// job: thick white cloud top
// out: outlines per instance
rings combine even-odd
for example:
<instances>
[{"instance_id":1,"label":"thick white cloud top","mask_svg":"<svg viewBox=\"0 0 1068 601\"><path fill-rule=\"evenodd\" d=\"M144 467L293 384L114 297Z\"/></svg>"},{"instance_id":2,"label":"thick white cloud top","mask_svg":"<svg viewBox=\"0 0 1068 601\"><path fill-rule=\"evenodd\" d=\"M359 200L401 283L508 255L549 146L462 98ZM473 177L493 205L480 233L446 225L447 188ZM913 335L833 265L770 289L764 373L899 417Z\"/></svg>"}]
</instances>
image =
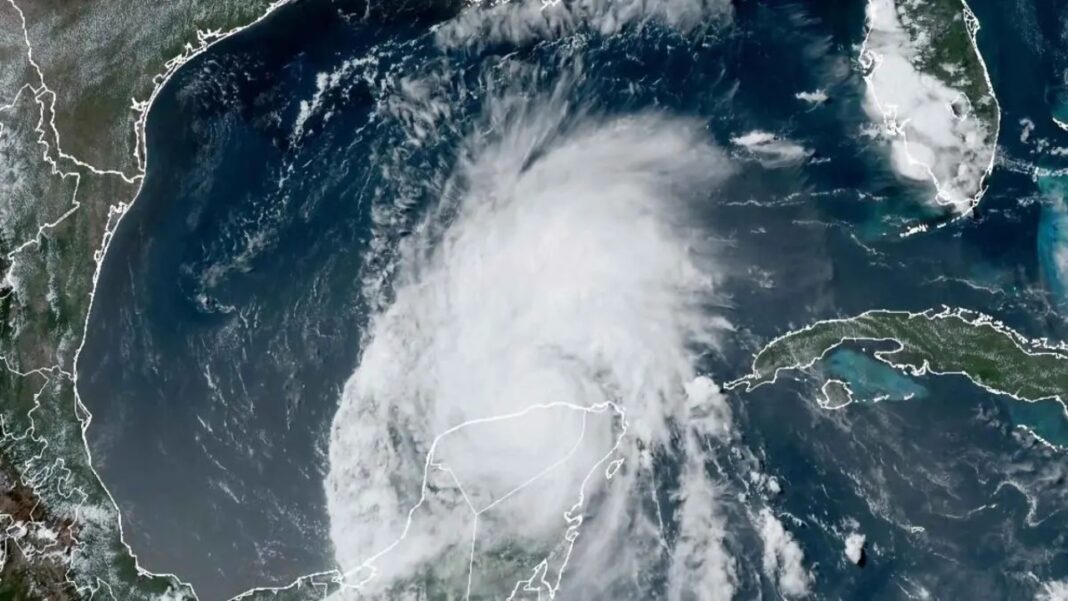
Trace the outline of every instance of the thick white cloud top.
<instances>
[{"instance_id":1,"label":"thick white cloud top","mask_svg":"<svg viewBox=\"0 0 1068 601\"><path fill-rule=\"evenodd\" d=\"M410 238L399 262L392 304L374 319L360 363L346 386L332 427L326 487L336 561L346 573L347 594L400 596L395 587L428 570L448 586L463 582L472 595L506 596L518 580L542 569L537 586L554 586L566 566L584 514L595 503L601 531L625 528L642 446L667 444L673 421L719 437L729 432L730 412L716 384L694 372L697 353L712 346L727 323L712 312L719 278L713 235L692 225L691 212L731 170L725 155L711 145L702 123L649 114L609 120L578 114L554 99L524 103L491 101L484 129L472 135L438 210ZM729 597L734 576L714 495L695 439L681 520L710 527L679 544L688 562L707 565L706 582L720 583L715 599ZM520 548L522 557L503 560L498 552L507 544Z\"/></svg>"}]
</instances>

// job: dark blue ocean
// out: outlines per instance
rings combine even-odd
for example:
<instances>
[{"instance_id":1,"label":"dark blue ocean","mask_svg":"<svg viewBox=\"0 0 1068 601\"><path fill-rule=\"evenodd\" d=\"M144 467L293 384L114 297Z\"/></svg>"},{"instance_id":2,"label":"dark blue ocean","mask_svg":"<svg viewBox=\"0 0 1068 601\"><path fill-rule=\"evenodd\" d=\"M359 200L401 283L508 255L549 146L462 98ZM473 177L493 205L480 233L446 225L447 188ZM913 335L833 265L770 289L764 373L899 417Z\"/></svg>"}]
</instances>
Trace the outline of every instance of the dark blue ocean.
<instances>
[{"instance_id":1,"label":"dark blue ocean","mask_svg":"<svg viewBox=\"0 0 1068 601\"><path fill-rule=\"evenodd\" d=\"M379 3L303 0L281 7L264 21L215 45L183 66L159 93L148 115L148 170L140 196L121 222L106 255L78 369L79 396L94 416L87 433L96 466L122 512L126 539L147 570L176 573L206 600L224 599L256 586L284 585L301 575L334 567L324 489L329 429L344 384L357 364L370 318L380 309L366 291L390 286L389 251L433 207L492 88L507 85L543 95L571 76L570 101L601 117L655 111L697 119L713 144L734 153L737 169L699 215L721 239L727 304L719 311L735 328L702 368L719 382L740 377L760 345L794 327L875 308L921 310L948 304L988 313L1029 336L1068 340L1068 295L1056 257L1068 248L1068 213L1051 180L1035 181L1035 165L1055 174L1068 160L1048 151L1068 141L1050 118L1068 100L1068 7L1055 0L971 0L982 27L978 39L1003 112L998 157L986 196L974 214L923 234L900 237L907 225L942 219L924 207L925 191L896 179L882 150L859 133L869 122L861 106L865 86L855 62L864 33L863 1L766 2L735 0L731 22L682 31L650 21L607 35L581 28L567 35L519 42L491 38L446 49L435 37L435 29L455 18L461 6L432 0ZM927 591L940 598L1032 599L1037 583L1068 577L1068 458L1015 426L1043 422L1054 433L1063 415L1056 404L1021 408L955 377L903 378L844 355L826 369L843 378L855 372L874 396L893 389L922 392L906 400L859 402L832 412L816 405L819 380L801 377L729 397L743 442L783 490L768 502L796 537L814 574L813 597L831 599L906 599ZM773 132L813 151L802 163L768 166L732 149L731 138L755 130ZM776 594L762 573L760 542L741 532L732 545L744 575L738 598ZM842 526L851 519L867 538L868 560L863 570L842 560ZM406 93L437 98L434 120L391 107L392 98ZM752 463L726 456L719 466L737 491L746 491ZM825 89L829 102L812 108L794 94ZM403 86L415 80L432 82L422 93ZM1035 126L1022 140L1024 118Z\"/></svg>"}]
</instances>

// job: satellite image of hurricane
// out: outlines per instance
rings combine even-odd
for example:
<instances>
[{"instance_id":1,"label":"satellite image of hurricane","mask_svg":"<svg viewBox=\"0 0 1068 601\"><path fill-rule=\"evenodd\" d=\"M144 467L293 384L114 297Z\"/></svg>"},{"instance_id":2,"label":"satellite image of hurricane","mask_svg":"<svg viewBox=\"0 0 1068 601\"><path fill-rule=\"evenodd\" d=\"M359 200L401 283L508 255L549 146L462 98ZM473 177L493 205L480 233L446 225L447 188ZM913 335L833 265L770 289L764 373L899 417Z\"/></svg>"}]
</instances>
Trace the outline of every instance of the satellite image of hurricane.
<instances>
[{"instance_id":1,"label":"satellite image of hurricane","mask_svg":"<svg viewBox=\"0 0 1068 601\"><path fill-rule=\"evenodd\" d=\"M1068 1L1053 0L0 0L0 601L494 601L1003 600L1068 601Z\"/></svg>"}]
</instances>

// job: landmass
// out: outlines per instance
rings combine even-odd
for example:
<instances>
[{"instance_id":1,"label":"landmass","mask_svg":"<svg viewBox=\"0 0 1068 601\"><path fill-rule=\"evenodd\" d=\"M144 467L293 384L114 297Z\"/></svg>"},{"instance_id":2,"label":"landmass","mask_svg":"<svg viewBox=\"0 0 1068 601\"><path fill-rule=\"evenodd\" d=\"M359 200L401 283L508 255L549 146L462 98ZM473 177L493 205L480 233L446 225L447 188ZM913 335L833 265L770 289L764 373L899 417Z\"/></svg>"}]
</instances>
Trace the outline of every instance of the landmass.
<instances>
[{"instance_id":1,"label":"landmass","mask_svg":"<svg viewBox=\"0 0 1068 601\"><path fill-rule=\"evenodd\" d=\"M144 125L153 95L176 69L214 42L262 17L282 4L268 0L185 0L149 3L139 0L94 0L83 2L0 0L0 270L0 393L4 399L0 406L0 599L65 601L69 599L168 600L193 599L193 592L173 575L153 575L141 569L122 539L117 508L93 469L83 433L90 419L76 393L77 362L100 263L118 221L137 194L146 168ZM313 575L284 589L251 591L243 598L320 599L334 586L325 575Z\"/></svg>"},{"instance_id":2,"label":"landmass","mask_svg":"<svg viewBox=\"0 0 1068 601\"><path fill-rule=\"evenodd\" d=\"M964 0L867 0L867 33L859 58L866 84L865 110L889 141L892 169L906 179L928 184L934 187L933 205L957 215L966 213L977 205L986 190L985 180L992 170L1000 122L1000 109L984 62L977 44L979 21Z\"/></svg>"},{"instance_id":3,"label":"landmass","mask_svg":"<svg viewBox=\"0 0 1068 601\"><path fill-rule=\"evenodd\" d=\"M774 339L756 354L749 374L726 385L727 389L743 387L747 390L776 381L781 372L809 369L840 346L852 342L883 342L888 348L872 352L874 358L908 375L959 375L992 393L1011 397L1018 401L1041 405L1050 409L1030 418L1031 423L1017 423L1030 429L1047 443L1068 447L1064 426L1068 419L1068 347L1045 340L1031 340L986 315L958 308L943 308L916 313L887 310L873 310L854 317L824 320ZM840 406L849 389L839 382L825 387L824 393L835 406Z\"/></svg>"}]
</instances>

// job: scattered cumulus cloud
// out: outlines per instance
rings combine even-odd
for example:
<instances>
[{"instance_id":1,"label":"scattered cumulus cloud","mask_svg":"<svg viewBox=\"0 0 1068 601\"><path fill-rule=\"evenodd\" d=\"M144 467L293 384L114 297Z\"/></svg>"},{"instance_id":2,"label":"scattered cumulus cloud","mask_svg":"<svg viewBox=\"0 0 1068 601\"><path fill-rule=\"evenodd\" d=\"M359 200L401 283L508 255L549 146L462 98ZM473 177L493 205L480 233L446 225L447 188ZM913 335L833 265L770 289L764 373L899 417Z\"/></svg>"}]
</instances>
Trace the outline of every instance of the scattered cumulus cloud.
<instances>
[{"instance_id":1,"label":"scattered cumulus cloud","mask_svg":"<svg viewBox=\"0 0 1068 601\"><path fill-rule=\"evenodd\" d=\"M789 598L803 597L809 594L812 576L804 567L804 554L797 542L770 510L766 508L760 512L760 534L764 545L763 566L766 576L776 582L782 595Z\"/></svg>"}]
</instances>

